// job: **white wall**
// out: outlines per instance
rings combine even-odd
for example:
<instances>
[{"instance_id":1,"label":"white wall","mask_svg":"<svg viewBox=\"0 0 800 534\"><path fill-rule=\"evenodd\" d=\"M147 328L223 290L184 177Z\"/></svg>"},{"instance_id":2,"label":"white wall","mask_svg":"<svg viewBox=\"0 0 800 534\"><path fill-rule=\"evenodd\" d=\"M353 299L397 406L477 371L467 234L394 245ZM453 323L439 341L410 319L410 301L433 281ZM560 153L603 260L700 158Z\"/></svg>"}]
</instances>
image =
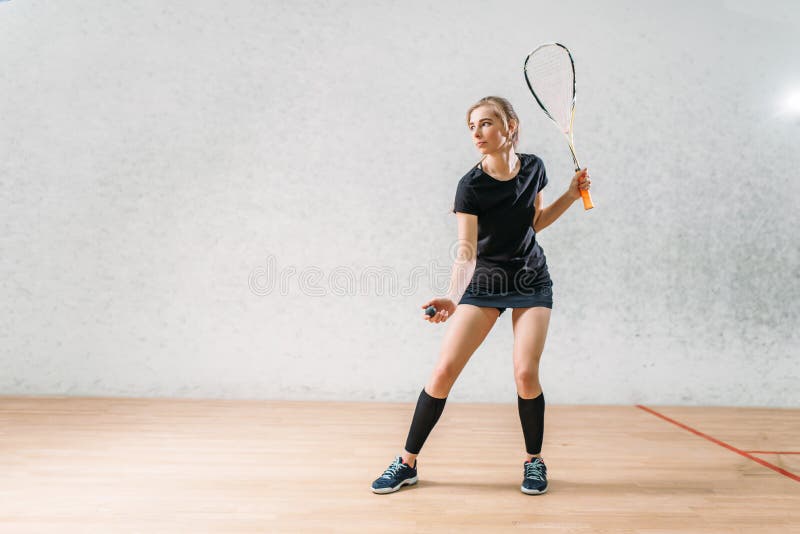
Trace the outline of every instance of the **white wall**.
<instances>
[{"instance_id":1,"label":"white wall","mask_svg":"<svg viewBox=\"0 0 800 534\"><path fill-rule=\"evenodd\" d=\"M55 2L14 0L0 4L0 394L414 401L434 366L447 324L431 325L421 319L419 305L446 288L456 217L449 213L457 181L477 159L464 123L465 108L482 96L495 93L511 99L522 119L521 150L544 158L551 180L544 197L550 203L566 188L571 172L568 148L528 94L520 69L525 56L537 43L558 40L573 49L577 72L576 148L593 179L594 210L584 214L579 202L540 237L554 281L555 304L540 373L548 403L798 406L799 293L797 215L800 120L778 107L788 90L800 89L800 5L795 2L502 2L279 2L235 1ZM510 311L505 313L465 369L450 395L451 401L515 402ZM286 291L264 291L268 266L273 275L295 268ZM398 287L378 289L363 281L371 272L397 278ZM355 279L355 289L336 295L328 277L348 274ZM410 285L413 272L425 275Z\"/></svg>"}]
</instances>

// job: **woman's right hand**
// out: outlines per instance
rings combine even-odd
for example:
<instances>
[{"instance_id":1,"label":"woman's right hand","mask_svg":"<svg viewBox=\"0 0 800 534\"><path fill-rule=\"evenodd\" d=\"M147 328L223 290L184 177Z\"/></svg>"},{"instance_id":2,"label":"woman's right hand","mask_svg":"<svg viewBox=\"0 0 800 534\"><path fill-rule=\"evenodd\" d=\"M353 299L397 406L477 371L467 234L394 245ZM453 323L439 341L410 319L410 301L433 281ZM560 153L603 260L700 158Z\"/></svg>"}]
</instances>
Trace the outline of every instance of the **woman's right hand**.
<instances>
[{"instance_id":1,"label":"woman's right hand","mask_svg":"<svg viewBox=\"0 0 800 534\"><path fill-rule=\"evenodd\" d=\"M450 298L436 298L430 300L421 306L423 310L424 310L430 306L434 306L437 311L431 318L423 312L423 318L428 321L434 323L444 322L445 321L456 312L456 305Z\"/></svg>"}]
</instances>

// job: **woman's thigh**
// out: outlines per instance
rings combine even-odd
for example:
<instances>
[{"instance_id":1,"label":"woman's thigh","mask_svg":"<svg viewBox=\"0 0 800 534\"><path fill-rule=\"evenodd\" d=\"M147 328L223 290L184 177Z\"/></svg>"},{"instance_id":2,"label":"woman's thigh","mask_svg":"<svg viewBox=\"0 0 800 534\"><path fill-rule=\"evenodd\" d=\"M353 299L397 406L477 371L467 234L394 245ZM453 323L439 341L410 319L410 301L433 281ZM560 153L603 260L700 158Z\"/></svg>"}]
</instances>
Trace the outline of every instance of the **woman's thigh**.
<instances>
[{"instance_id":1,"label":"woman's thigh","mask_svg":"<svg viewBox=\"0 0 800 534\"><path fill-rule=\"evenodd\" d=\"M549 326L551 309L546 307L533 307L529 308L514 308L512 314L512 324L514 335L513 355L515 376L522 374L538 373L539 362L543 351Z\"/></svg>"},{"instance_id":2,"label":"woman's thigh","mask_svg":"<svg viewBox=\"0 0 800 534\"><path fill-rule=\"evenodd\" d=\"M459 304L456 311L447 322L449 326L446 330L441 348L439 360L434 373L434 379L444 380L450 384L439 384L440 387L447 387L448 391L470 358L486 337L499 316L498 308L488 307L480 307L469 304ZM433 391L428 391L431 395L436 396Z\"/></svg>"}]
</instances>

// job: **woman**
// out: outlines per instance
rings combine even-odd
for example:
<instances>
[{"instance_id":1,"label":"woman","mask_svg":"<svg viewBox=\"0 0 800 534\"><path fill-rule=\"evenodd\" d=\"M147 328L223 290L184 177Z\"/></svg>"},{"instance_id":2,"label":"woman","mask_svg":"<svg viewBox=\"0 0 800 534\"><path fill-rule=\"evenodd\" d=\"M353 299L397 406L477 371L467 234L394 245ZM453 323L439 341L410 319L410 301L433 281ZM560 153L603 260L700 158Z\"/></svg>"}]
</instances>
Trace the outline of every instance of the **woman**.
<instances>
[{"instance_id":1,"label":"woman","mask_svg":"<svg viewBox=\"0 0 800 534\"><path fill-rule=\"evenodd\" d=\"M417 482L416 457L442 412L449 392L463 368L506 308L511 308L514 337L513 355L519 414L527 452L521 491L527 494L541 494L547 491L546 467L541 457L545 401L538 374L539 363L545 342L552 306L552 286L544 253L535 238L536 234L559 218L591 183L586 168L576 172L565 194L545 208L542 191L548 181L542 161L537 156L515 152L519 134L519 120L508 100L491 95L482 99L468 109L466 122L482 159L458 183L453 211L457 214L459 245L447 297L429 300L421 307L435 306L434 316L422 315L428 322L439 323L452 318L453 322L445 334L438 364L419 396L404 450L371 486L374 493L390 493Z\"/></svg>"}]
</instances>

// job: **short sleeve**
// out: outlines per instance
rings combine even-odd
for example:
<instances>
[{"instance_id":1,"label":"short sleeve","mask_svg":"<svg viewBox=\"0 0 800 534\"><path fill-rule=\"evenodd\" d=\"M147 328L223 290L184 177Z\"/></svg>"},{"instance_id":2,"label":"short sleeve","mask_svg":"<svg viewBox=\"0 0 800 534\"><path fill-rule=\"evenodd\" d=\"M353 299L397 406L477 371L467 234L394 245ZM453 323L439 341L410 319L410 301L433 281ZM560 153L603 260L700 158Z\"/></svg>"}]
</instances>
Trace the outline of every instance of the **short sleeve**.
<instances>
[{"instance_id":1,"label":"short sleeve","mask_svg":"<svg viewBox=\"0 0 800 534\"><path fill-rule=\"evenodd\" d=\"M539 182L537 188L537 194L547 185L548 179L544 163L540 158L540 165Z\"/></svg>"},{"instance_id":2,"label":"short sleeve","mask_svg":"<svg viewBox=\"0 0 800 534\"><path fill-rule=\"evenodd\" d=\"M458 185L455 197L453 213L460 212L478 215L479 213L478 205L476 195L473 188L466 182L468 181L462 179Z\"/></svg>"}]
</instances>

